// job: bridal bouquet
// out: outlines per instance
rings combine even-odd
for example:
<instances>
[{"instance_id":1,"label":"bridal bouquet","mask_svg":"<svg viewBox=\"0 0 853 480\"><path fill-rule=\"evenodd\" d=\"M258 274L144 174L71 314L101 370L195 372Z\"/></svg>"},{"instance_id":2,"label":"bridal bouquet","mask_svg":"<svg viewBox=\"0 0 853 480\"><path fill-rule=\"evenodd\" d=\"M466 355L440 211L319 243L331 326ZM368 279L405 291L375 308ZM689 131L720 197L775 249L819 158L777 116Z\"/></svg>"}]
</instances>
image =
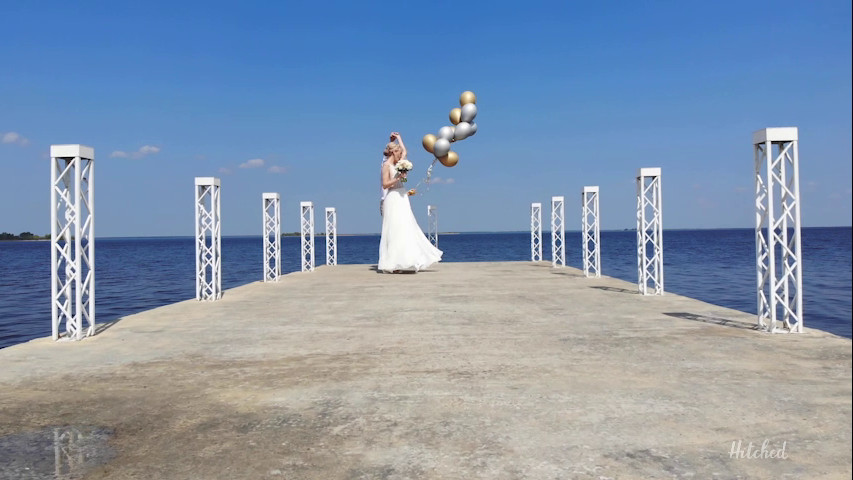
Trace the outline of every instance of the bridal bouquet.
<instances>
[{"instance_id":1,"label":"bridal bouquet","mask_svg":"<svg viewBox=\"0 0 853 480\"><path fill-rule=\"evenodd\" d=\"M401 178L400 178L402 182L407 182L406 174L413 169L413 164L409 161L404 159L400 159L397 163L395 167L397 171Z\"/></svg>"}]
</instances>

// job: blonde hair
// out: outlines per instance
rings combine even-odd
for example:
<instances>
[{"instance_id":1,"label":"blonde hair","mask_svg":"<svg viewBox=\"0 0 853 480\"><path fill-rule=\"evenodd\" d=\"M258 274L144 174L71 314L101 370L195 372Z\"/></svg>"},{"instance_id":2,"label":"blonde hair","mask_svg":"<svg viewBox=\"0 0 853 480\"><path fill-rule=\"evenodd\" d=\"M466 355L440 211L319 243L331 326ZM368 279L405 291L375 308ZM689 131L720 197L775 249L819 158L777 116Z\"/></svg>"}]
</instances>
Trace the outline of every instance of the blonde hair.
<instances>
[{"instance_id":1,"label":"blonde hair","mask_svg":"<svg viewBox=\"0 0 853 480\"><path fill-rule=\"evenodd\" d=\"M401 149L401 147L398 143L394 142L390 142L386 144L383 154L386 158L387 157L391 156L395 151L397 151Z\"/></svg>"}]
</instances>

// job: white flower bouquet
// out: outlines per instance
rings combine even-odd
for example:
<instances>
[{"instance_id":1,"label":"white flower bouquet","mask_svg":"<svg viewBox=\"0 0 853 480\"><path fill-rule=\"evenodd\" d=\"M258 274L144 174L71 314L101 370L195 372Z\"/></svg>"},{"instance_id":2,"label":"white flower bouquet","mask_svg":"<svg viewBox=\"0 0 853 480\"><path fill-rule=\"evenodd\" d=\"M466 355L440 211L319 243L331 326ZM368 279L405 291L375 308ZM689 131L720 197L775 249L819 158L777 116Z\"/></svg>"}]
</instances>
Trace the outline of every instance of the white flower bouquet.
<instances>
[{"instance_id":1,"label":"white flower bouquet","mask_svg":"<svg viewBox=\"0 0 853 480\"><path fill-rule=\"evenodd\" d=\"M395 167L402 182L407 182L406 174L413 169L413 164L409 161L405 159L400 159L395 166Z\"/></svg>"}]
</instances>

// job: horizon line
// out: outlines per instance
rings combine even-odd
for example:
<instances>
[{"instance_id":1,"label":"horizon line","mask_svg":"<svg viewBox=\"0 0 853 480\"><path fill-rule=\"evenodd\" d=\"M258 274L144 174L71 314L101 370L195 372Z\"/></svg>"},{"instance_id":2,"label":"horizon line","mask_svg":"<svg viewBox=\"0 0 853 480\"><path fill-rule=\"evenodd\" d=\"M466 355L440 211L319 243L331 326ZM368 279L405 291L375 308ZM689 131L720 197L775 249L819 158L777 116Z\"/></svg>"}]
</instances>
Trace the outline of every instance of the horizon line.
<instances>
[{"instance_id":1,"label":"horizon line","mask_svg":"<svg viewBox=\"0 0 853 480\"><path fill-rule=\"evenodd\" d=\"M495 230L493 231L453 231L439 232L438 235L481 234L498 234L521 233L530 233L530 230ZM754 227L695 227L693 228L664 228L663 231L700 231L723 230L754 230ZM189 233L189 235L133 235L111 236L94 236L98 238L110 239L117 238L193 238L196 236ZM382 232L368 233L337 233L337 236L380 236ZM227 235L222 235L222 238L249 237L263 237L263 234L231 234ZM853 225L835 225L833 226L818 226L800 227L804 229L827 228L853 228ZM625 228L623 229L611 228L609 229L600 229L601 232L622 232L631 231L635 232L637 228ZM581 233L583 230L563 230L567 233ZM315 232L315 236L325 236L325 232ZM549 233L552 231L543 229L542 234ZM281 236L300 236L298 235L287 235L283 232Z\"/></svg>"}]
</instances>

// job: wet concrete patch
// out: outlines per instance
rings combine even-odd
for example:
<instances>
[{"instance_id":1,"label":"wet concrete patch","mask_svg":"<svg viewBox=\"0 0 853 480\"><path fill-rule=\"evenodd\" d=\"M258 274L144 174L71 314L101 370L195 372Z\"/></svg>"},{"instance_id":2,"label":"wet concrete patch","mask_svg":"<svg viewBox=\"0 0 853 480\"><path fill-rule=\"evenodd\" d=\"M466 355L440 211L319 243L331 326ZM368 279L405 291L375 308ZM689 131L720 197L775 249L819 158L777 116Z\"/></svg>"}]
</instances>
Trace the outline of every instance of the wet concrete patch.
<instances>
[{"instance_id":1,"label":"wet concrete patch","mask_svg":"<svg viewBox=\"0 0 853 480\"><path fill-rule=\"evenodd\" d=\"M46 427L40 430L8 435L0 438L0 478L8 480L47 480L69 480L82 478L94 468L107 463L115 457L115 452L108 442L113 432L109 429L99 427L78 425Z\"/></svg>"}]
</instances>

